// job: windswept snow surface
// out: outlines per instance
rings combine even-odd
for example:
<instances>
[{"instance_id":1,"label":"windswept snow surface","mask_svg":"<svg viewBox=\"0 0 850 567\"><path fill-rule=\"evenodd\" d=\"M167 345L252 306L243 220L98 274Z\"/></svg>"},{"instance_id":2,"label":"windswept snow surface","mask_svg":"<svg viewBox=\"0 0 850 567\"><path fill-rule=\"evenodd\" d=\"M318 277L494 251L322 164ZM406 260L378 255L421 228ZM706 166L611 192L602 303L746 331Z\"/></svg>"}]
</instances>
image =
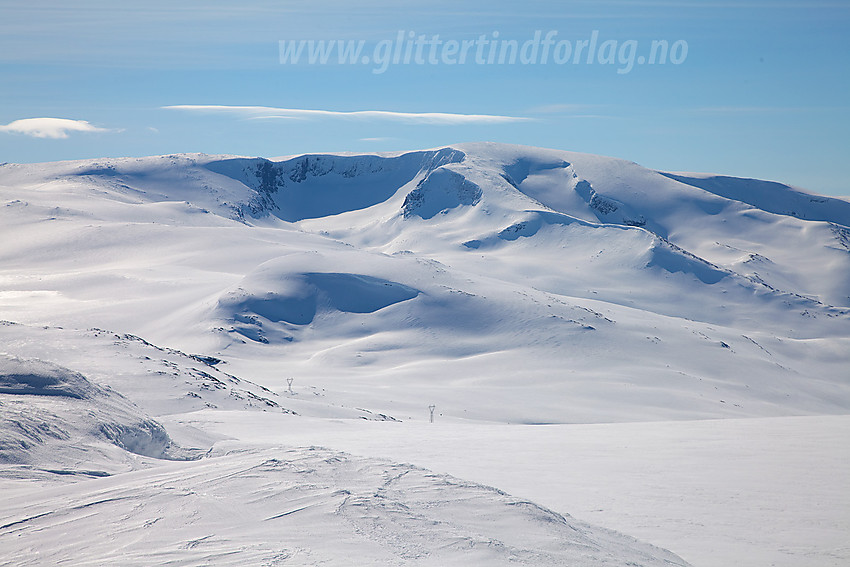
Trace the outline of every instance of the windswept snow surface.
<instances>
[{"instance_id":1,"label":"windswept snow surface","mask_svg":"<svg viewBox=\"0 0 850 567\"><path fill-rule=\"evenodd\" d=\"M0 546L22 562L108 562L122 554L130 562L345 563L352 550L367 564L489 564L502 561L548 564L662 564L673 555L566 517L571 500L543 499L554 513L532 504L514 507L509 496L481 485L445 480L450 460L414 462L403 473L416 481L385 501L379 486L407 455L344 445L332 428L318 427L309 444L329 447L311 452L286 438L286 424L378 421L368 435L391 441L399 421L428 425L428 405L436 406L436 420L462 437L484 424L523 427L550 423L580 434L571 424L661 422L731 418L751 419L848 414L850 396L850 202L770 182L704 175L661 173L613 158L538 148L482 143L387 155L306 155L280 160L197 154L0 166L0 452L4 493L10 495ZM691 523L674 537L649 514L641 527L604 515L604 521L676 552L680 541L695 565L723 565L730 557L714 553L731 532ZM827 565L850 561L850 551L825 543L800 553L768 557L776 565ZM741 555L783 544L761 536L757 521L735 525ZM282 466L289 482L311 484L304 496L317 504L300 511L293 491L268 488ZM108 525L110 536L94 542L77 537L67 553L56 544L58 530L87 533ZM557 452L551 428L524 428L524 445ZM526 494L515 476L477 474L473 467L464 477ZM825 532L850 527L818 488ZM372 494L354 516L340 508L343 493ZM488 440L482 464L496 454L511 468L511 449ZM267 518L280 514L292 536L269 538ZM207 494L183 507L169 494ZM198 534L172 530L185 513ZM216 475L214 462L233 472L243 485ZM324 524L341 534L338 544L320 538ZM835 491L847 491L847 470L833 477ZM483 506L497 516L484 523L472 510ZM238 502L241 526L234 527L228 514ZM700 535L718 544L701 547L688 543ZM88 506L100 490L107 506ZM734 444L734 427L718 442ZM570 540L576 528L591 540ZM628 482L628 476L612 474L610 482ZM529 540L508 540L519 529ZM154 501L144 514L129 511ZM252 441L246 422L264 442ZM155 546L137 542L152 533ZM323 462L300 470L302 460Z\"/></svg>"},{"instance_id":2,"label":"windswept snow surface","mask_svg":"<svg viewBox=\"0 0 850 567\"><path fill-rule=\"evenodd\" d=\"M394 464L312 447L296 449L232 450L189 464L171 465L35 494L24 493L7 499L0 516L5 558L18 566L84 562L103 565L206 564L275 565L554 565L686 565L678 557L621 535L584 524L498 490L404 464ZM32 553L53 538L64 540L62 544Z\"/></svg>"}]
</instances>

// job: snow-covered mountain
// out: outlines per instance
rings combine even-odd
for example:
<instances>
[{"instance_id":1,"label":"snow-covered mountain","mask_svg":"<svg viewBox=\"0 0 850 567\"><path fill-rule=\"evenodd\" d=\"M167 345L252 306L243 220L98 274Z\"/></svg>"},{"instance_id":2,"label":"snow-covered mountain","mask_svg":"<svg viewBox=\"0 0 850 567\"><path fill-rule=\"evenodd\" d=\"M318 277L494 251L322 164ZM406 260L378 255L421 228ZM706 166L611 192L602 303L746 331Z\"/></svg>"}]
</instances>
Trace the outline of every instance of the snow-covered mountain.
<instances>
[{"instance_id":1,"label":"snow-covered mountain","mask_svg":"<svg viewBox=\"0 0 850 567\"><path fill-rule=\"evenodd\" d=\"M4 317L15 322L86 329L95 326L142 337L153 343L227 359L231 369L274 390L286 389L287 376L324 391L320 404L364 408L403 420L421 411L423 397L439 405L444 416L510 422L571 422L825 413L841 413L848 405L844 351L850 331L850 203L760 181L657 173L621 160L558 151L489 144L473 144L393 156L301 156L285 160L181 156L2 166Z\"/></svg>"},{"instance_id":2,"label":"snow-covered mountain","mask_svg":"<svg viewBox=\"0 0 850 567\"><path fill-rule=\"evenodd\" d=\"M254 502L280 464L269 465L269 447L236 449L192 417L264 412L303 418L428 422L432 404L441 423L563 424L845 414L850 406L850 202L764 181L652 170L618 159L548 149L480 143L399 154L373 155L305 155L275 160L195 154L0 166L0 365L0 458L9 479L61 480L116 475L104 492L131 491L136 499L153 497L149 481L188 492L205 483L223 495L234 489L195 459L204 454L259 480L239 497ZM501 528L523 522L505 495L451 481L418 480L391 505L407 512L404 520L352 495L391 475L397 465L324 454L322 464L337 458L360 471L348 489L333 465L309 465L327 486L347 493L303 494L318 507L307 522L342 521L373 543L378 524L393 523L380 553L368 546L361 551L382 565L385 551L403 564L485 564L520 557L529 564L562 564L569 540L545 527L532 551L505 543L503 555L466 556L458 543L447 556L427 551L480 526L458 507L447 512L459 525L399 548L407 530L422 530L423 510L439 500L500 507L506 523L486 537L504 538ZM612 557L663 561L664 554L616 541L582 564L605 564ZM0 519L0 550L31 525L21 498ZM341 559L341 547L319 553L306 535L294 545L315 555L279 551L280 564ZM74 510L83 505L72 484L50 494ZM243 514L286 514L277 496ZM231 536L252 550L264 531L245 530ZM100 542L88 551L105 559L114 548ZM288 449L296 462L318 458L302 449ZM159 558L201 561L204 555L174 553ZM39 524L21 546L37 547ZM218 533L226 523L216 515L206 527ZM473 491L441 494L432 484ZM398 474L435 479L413 467ZM163 531L156 536L162 545L179 545ZM465 535L471 549L481 549L477 536ZM265 548L255 558L268 561L274 550ZM549 524L535 515L533 531ZM136 563L160 559L138 553ZM179 478L190 466L194 481ZM234 548L218 542L215 554Z\"/></svg>"}]
</instances>

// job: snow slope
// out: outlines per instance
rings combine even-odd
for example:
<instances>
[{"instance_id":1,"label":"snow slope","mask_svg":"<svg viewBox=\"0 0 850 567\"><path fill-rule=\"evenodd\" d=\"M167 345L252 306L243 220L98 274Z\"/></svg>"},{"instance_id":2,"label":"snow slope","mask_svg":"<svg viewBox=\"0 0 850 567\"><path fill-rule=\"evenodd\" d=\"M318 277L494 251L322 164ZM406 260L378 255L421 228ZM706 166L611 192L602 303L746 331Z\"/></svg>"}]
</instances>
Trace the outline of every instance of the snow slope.
<instances>
[{"instance_id":1,"label":"snow slope","mask_svg":"<svg viewBox=\"0 0 850 567\"><path fill-rule=\"evenodd\" d=\"M628 161L563 151L482 143L386 155L306 155L278 160L197 154L0 166L0 341L0 453L9 490L30 495L29 482L57 486L56 498L77 497L88 482L110 482L132 502L156 497L141 479L167 471L204 470L212 456L248 475L244 491L261 490L267 479L246 473L276 450L302 457L304 449L289 448L283 431L261 447L242 446L243 457L222 454L226 436L249 438L235 423L277 424L274 417L383 421L376 435L397 421L426 422L433 403L438 421L459 432L473 424L571 424L846 414L850 403L850 202L764 181L650 171ZM467 560L447 531L419 542L426 555L366 545L385 524L356 524L365 558L447 562ZM247 509L247 527L209 555L223 561L227 550L257 548L266 507ZM612 557L666 557L613 536L619 543L598 544L597 565ZM339 561L343 548L324 549L306 534L297 547ZM554 564L564 552L551 534L534 547ZM74 517L77 528L127 514L120 506L98 515ZM319 496L325 511L304 522L341 522L328 497ZM93 558L114 552L120 535L81 551ZM227 519L204 505L196 511L220 532ZM394 464L363 460L372 482ZM38 542L43 525L27 523L20 541ZM299 565L316 560L288 549L278 557ZM227 494L232 488L203 473L195 479ZM167 557L191 563L205 560L188 548ZM507 545L484 562L507 560L519 546ZM465 510L457 530L483 530ZM498 513L509 524L525 521L509 507ZM229 425L222 430L208 414L225 411ZM434 504L443 500L435 486L421 485ZM260 546L256 560L273 561L273 549ZM183 545L162 532L162 549ZM144 564L144 550L133 548L129 556ZM452 557L431 554L446 544ZM198 490L189 479L179 489Z\"/></svg>"},{"instance_id":2,"label":"snow slope","mask_svg":"<svg viewBox=\"0 0 850 567\"><path fill-rule=\"evenodd\" d=\"M325 444L353 453L412 463L492 486L555 510L568 510L574 516L673 550L692 564L721 567L731 565L844 566L850 556L847 534L850 529L850 462L850 416L814 416L777 418L530 426L480 423L470 424L408 422L391 424L361 420L324 420L285 415L269 416L279 425L259 428L262 415L206 411L175 417L177 423L189 423L257 442L283 439L299 445Z\"/></svg>"},{"instance_id":3,"label":"snow slope","mask_svg":"<svg viewBox=\"0 0 850 567\"><path fill-rule=\"evenodd\" d=\"M163 466L78 485L18 494L6 500L0 516L0 536L4 551L0 564L33 565L72 563L139 565L166 564L313 565L621 565L686 565L674 555L626 537L576 521L497 490L412 466L377 461L316 448L247 450L239 447L189 464ZM56 537L63 540L62 546L49 547L42 544ZM121 521L104 522L105 517Z\"/></svg>"}]
</instances>

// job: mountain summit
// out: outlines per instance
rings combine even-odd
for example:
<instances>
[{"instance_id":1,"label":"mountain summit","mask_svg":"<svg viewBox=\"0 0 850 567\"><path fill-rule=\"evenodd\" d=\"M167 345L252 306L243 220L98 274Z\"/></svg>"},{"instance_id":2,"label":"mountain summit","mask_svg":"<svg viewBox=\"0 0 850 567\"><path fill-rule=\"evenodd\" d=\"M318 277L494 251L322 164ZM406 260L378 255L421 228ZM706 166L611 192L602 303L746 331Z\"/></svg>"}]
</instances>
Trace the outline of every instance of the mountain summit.
<instances>
[{"instance_id":1,"label":"mountain summit","mask_svg":"<svg viewBox=\"0 0 850 567\"><path fill-rule=\"evenodd\" d=\"M825 413L840 412L850 404L843 357L850 331L850 203L771 182L717 176L656 172L624 160L563 151L479 142L397 155L305 155L276 160L222 156L184 155L1 166L4 238L0 250L10 291L6 298L8 316L23 323L116 329L188 352L203 352L229 361L232 369L271 388L282 388L281 368L325 393L313 400L403 419L424 390L446 413L465 418L536 423Z\"/></svg>"}]
</instances>

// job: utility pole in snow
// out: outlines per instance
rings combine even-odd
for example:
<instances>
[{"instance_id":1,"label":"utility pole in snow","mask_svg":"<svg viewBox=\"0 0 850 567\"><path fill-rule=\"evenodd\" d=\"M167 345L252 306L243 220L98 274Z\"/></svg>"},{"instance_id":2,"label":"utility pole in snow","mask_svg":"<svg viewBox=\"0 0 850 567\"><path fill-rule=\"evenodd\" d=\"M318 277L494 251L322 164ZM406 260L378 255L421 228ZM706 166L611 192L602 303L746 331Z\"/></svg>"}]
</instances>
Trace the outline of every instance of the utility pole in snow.
<instances>
[{"instance_id":1,"label":"utility pole in snow","mask_svg":"<svg viewBox=\"0 0 850 567\"><path fill-rule=\"evenodd\" d=\"M292 385L294 381L294 378L290 378L292 377L288 378L287 377L288 390L289 394L294 394L293 390L292 389Z\"/></svg>"},{"instance_id":2,"label":"utility pole in snow","mask_svg":"<svg viewBox=\"0 0 850 567\"><path fill-rule=\"evenodd\" d=\"M434 413L436 406L432 404L428 406L430 411L430 423L433 423L434 421Z\"/></svg>"}]
</instances>

